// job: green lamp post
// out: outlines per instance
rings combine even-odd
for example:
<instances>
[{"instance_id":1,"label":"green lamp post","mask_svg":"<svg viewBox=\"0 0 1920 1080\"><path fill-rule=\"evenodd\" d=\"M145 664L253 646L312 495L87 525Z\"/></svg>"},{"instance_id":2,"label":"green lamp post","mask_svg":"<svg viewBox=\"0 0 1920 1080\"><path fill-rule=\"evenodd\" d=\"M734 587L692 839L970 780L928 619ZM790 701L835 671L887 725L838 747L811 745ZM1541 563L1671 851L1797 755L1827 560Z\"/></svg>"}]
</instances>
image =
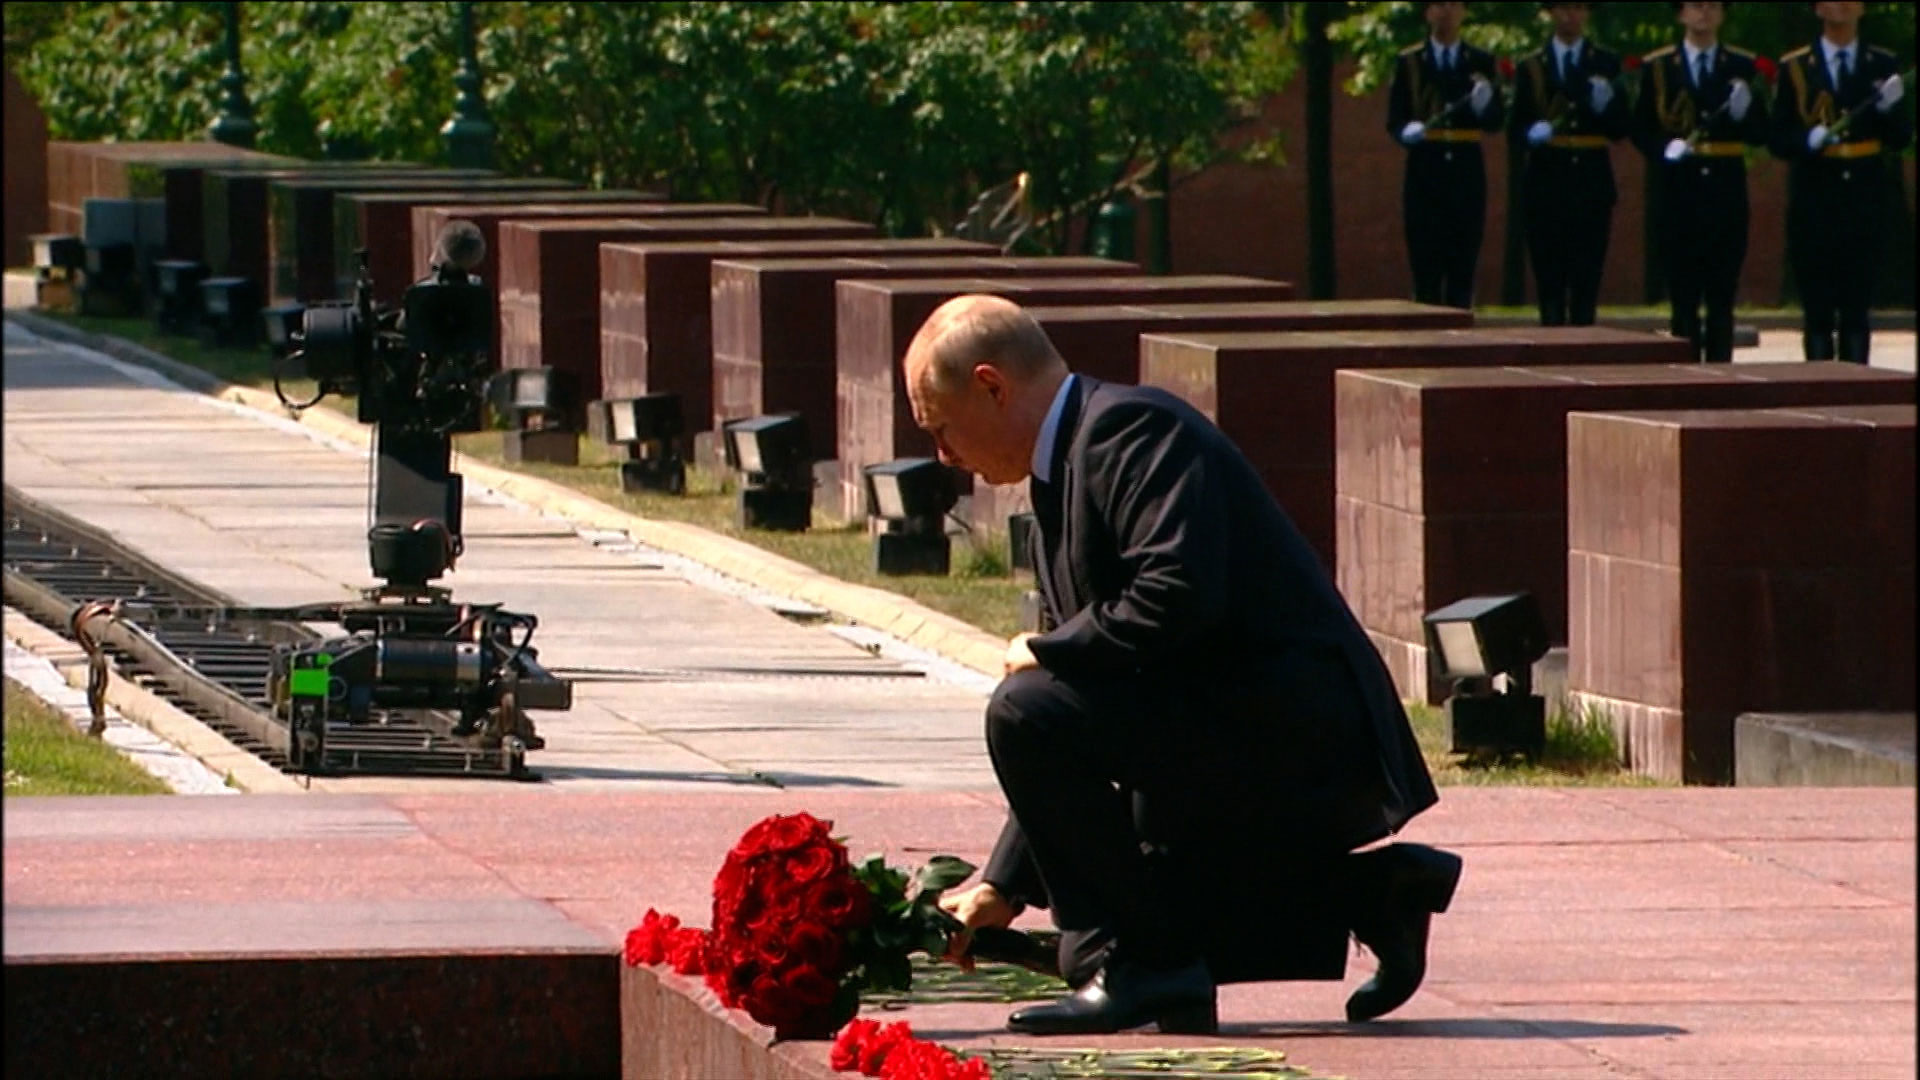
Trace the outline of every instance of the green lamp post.
<instances>
[{"instance_id":1,"label":"green lamp post","mask_svg":"<svg viewBox=\"0 0 1920 1080\"><path fill-rule=\"evenodd\" d=\"M245 90L245 78L241 66L240 39L240 2L231 0L226 5L226 40L227 68L219 82L225 93L220 113L209 127L208 134L212 140L239 147L252 148L258 131Z\"/></svg>"},{"instance_id":2,"label":"green lamp post","mask_svg":"<svg viewBox=\"0 0 1920 1080\"><path fill-rule=\"evenodd\" d=\"M481 79L478 68L472 6L472 2L462 2L458 4L461 64L453 79L458 91L454 106L454 113L441 128L450 163L454 167L487 169L492 168L494 127L487 117L484 99L480 93Z\"/></svg>"}]
</instances>

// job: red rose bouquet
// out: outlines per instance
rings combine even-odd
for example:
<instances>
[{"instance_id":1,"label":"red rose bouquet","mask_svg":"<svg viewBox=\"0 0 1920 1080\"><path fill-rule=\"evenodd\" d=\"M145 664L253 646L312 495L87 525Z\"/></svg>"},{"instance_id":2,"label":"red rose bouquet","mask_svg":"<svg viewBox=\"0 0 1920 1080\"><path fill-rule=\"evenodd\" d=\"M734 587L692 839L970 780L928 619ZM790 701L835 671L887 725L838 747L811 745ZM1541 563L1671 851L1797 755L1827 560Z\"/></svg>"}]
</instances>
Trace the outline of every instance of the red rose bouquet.
<instances>
[{"instance_id":1,"label":"red rose bouquet","mask_svg":"<svg viewBox=\"0 0 1920 1080\"><path fill-rule=\"evenodd\" d=\"M676 917L651 910L628 936L625 953L629 965L669 963L681 974L701 974L725 1006L743 1008L755 1021L774 1028L777 1039L829 1037L856 1015L863 990L907 990L911 981L910 954L917 950L940 956L960 924L936 905L940 893L970 876L974 867L952 856L935 856L912 879L875 857L853 865L843 843L830 834L831 823L803 814L769 816L748 829L728 854L715 880L711 931L683 928Z\"/></svg>"}]
</instances>

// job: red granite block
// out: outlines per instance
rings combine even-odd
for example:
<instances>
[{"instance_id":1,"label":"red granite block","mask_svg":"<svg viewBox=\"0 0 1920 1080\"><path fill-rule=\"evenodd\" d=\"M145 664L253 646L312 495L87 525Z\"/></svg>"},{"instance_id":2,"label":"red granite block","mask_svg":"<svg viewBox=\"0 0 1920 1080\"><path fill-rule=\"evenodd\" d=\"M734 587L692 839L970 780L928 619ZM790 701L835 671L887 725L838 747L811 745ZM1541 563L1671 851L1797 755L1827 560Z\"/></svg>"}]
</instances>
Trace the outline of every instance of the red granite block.
<instances>
[{"instance_id":1,"label":"red granite block","mask_svg":"<svg viewBox=\"0 0 1920 1080\"><path fill-rule=\"evenodd\" d=\"M336 227L341 231L335 242L337 264L343 253L350 253L357 244L367 247L376 287L375 300L395 303L407 284L426 275L413 273L416 249L412 228L415 208L423 206L460 207L490 207L522 204L536 198L548 203L587 204L646 202L659 197L637 190L582 190L570 181L553 180L536 187L503 187L460 191L357 194L341 198L336 202ZM429 236L425 243L430 259L435 237ZM343 275L349 269L343 263L336 268ZM390 290L386 284L389 279L396 283Z\"/></svg>"},{"instance_id":2,"label":"red granite block","mask_svg":"<svg viewBox=\"0 0 1920 1080\"><path fill-rule=\"evenodd\" d=\"M571 197L557 198L542 195L539 202L530 201L515 205L483 206L438 205L415 207L412 212L413 276L417 279L430 273L435 241L447 224L455 219L471 221L480 231L487 250L477 273L492 290L497 311L500 299L500 270L499 225L508 220L551 221L603 218L638 219L672 219L752 216L765 214L764 209L749 204L660 202L644 195L628 201L579 200Z\"/></svg>"},{"instance_id":3,"label":"red granite block","mask_svg":"<svg viewBox=\"0 0 1920 1080\"><path fill-rule=\"evenodd\" d=\"M1671 750L1677 725L1680 756L1629 754L1636 768L1694 782L1726 783L1731 777L1733 719L1748 711L1911 710L1914 700L1913 566L1915 538L1910 514L1869 525L1864 516L1880 488L1912 490L1914 407L1909 404L1792 409L1569 414L1569 691L1576 697L1663 723L1657 742ZM1658 575L1658 589L1630 580Z\"/></svg>"},{"instance_id":4,"label":"red granite block","mask_svg":"<svg viewBox=\"0 0 1920 1080\"><path fill-rule=\"evenodd\" d=\"M1428 609L1468 596L1524 589L1537 595L1555 643L1565 643L1568 460L1564 417L1573 410L1772 406L1800 402L1911 402L1916 388L1912 375L1847 365L1794 363L1758 365L1628 365L1521 368L1427 368L1340 372L1335 379L1340 429L1337 489L1343 497L1390 506L1412 515L1421 525L1406 556L1423 566L1419 592ZM1671 551L1679 522L1646 506L1618 519L1575 526L1612 529L1615 537L1600 549L1632 557L1667 558L1640 543ZM1425 664L1422 632L1397 602L1387 611L1359 602L1355 612L1369 630L1401 641ZM1788 565L1767 545L1815 543L1818 537L1767 535L1742 548L1770 565ZM1867 527L1857 507L1837 505L1829 516L1847 538ZM1351 587L1371 572L1366 560L1348 565L1341 545L1339 581ZM1477 531L1474 558L1440 558ZM1633 496L1670 505L1673 493L1650 486ZM1708 512L1701 519L1746 528L1741 516ZM1706 483L1696 502L1739 490ZM1434 682L1425 689L1431 701L1443 697L1446 687ZM1795 498L1785 484L1768 498ZM1652 521L1669 521L1665 531L1648 529ZM1714 541L1712 550L1729 551L1734 546ZM1830 462L1828 468L1866 468Z\"/></svg>"},{"instance_id":5,"label":"red granite block","mask_svg":"<svg viewBox=\"0 0 1920 1080\"><path fill-rule=\"evenodd\" d=\"M616 399L651 392L679 393L689 432L705 431L714 414L713 263L720 259L885 256L951 256L995 250L986 244L948 238L895 239L876 236L820 238L811 236L792 239L689 241L601 245L601 376L605 395Z\"/></svg>"},{"instance_id":6,"label":"red granite block","mask_svg":"<svg viewBox=\"0 0 1920 1080\"><path fill-rule=\"evenodd\" d=\"M293 300L303 302L335 298L337 283L333 248L336 232L333 198L339 191L427 191L456 188L498 177L493 171L469 169L423 169L391 176L369 177L339 173L274 180L268 184L270 279L266 295L275 301Z\"/></svg>"},{"instance_id":7,"label":"red granite block","mask_svg":"<svg viewBox=\"0 0 1920 1080\"><path fill-rule=\"evenodd\" d=\"M839 280L931 278L977 275L998 278L1116 276L1140 273L1135 264L1089 257L1023 257L986 253L975 255L862 257L858 258L715 260L711 272L715 379L713 422L784 411L801 411L822 457L831 457L837 446L835 285ZM779 372L805 372L783 377Z\"/></svg>"},{"instance_id":8,"label":"red granite block","mask_svg":"<svg viewBox=\"0 0 1920 1080\"><path fill-rule=\"evenodd\" d=\"M973 291L1018 298L1041 322L1073 370L1118 382L1137 382L1137 336L1143 331L1178 326L1213 329L1284 322L1314 306L1270 298L1292 292L1289 284L1242 277L1197 275L1187 276L1069 281L942 280L903 282L842 281L837 287L838 329L837 355L842 514L858 517L863 493L857 477L861 466L898 457L931 455L932 444L913 422L899 368L906 348L928 315L947 299ZM890 428L854 429L847 422L852 415L891 416ZM1432 307L1431 312L1447 312L1441 325L1470 322L1470 312ZM1004 528L1004 521L976 521L974 526L992 531ZM1267 300L1217 301L1222 296L1267 296Z\"/></svg>"},{"instance_id":9,"label":"red granite block","mask_svg":"<svg viewBox=\"0 0 1920 1080\"><path fill-rule=\"evenodd\" d=\"M204 260L215 275L246 277L266 288L270 285L273 257L268 189L273 181L336 176L349 173L356 178L400 177L422 174L420 166L402 164L389 167L333 168L304 164L295 167L268 169L251 166L210 170L202 177Z\"/></svg>"},{"instance_id":10,"label":"red granite block","mask_svg":"<svg viewBox=\"0 0 1920 1080\"><path fill-rule=\"evenodd\" d=\"M765 216L657 218L601 218L578 220L509 220L500 225L500 345L502 368L548 366L571 373L580 406L576 422L584 416L584 402L602 398L600 352L601 243L788 239L833 239L871 237L875 231L872 225L830 218ZM634 289L628 282L611 282L609 287L631 295Z\"/></svg>"}]
</instances>

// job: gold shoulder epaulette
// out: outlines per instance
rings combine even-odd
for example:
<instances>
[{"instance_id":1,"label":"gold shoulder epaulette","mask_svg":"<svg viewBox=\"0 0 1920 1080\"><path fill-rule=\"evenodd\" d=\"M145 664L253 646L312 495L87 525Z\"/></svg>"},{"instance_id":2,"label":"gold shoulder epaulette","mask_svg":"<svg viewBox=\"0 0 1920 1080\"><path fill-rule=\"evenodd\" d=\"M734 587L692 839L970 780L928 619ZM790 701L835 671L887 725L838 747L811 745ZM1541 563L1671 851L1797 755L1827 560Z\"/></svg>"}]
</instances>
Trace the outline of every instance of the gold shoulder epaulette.
<instances>
[{"instance_id":1,"label":"gold shoulder epaulette","mask_svg":"<svg viewBox=\"0 0 1920 1080\"><path fill-rule=\"evenodd\" d=\"M1406 47L1399 51L1398 55L1402 57L1406 57L1418 54L1425 46L1425 42L1421 42Z\"/></svg>"},{"instance_id":2,"label":"gold shoulder epaulette","mask_svg":"<svg viewBox=\"0 0 1920 1080\"><path fill-rule=\"evenodd\" d=\"M1737 46L1729 45L1723 46L1729 54L1746 58L1754 58L1756 54L1749 50Z\"/></svg>"},{"instance_id":3,"label":"gold shoulder epaulette","mask_svg":"<svg viewBox=\"0 0 1920 1080\"><path fill-rule=\"evenodd\" d=\"M1811 46L1802 46L1782 55L1780 59L1784 62L1800 60L1807 57L1811 52Z\"/></svg>"},{"instance_id":4,"label":"gold shoulder epaulette","mask_svg":"<svg viewBox=\"0 0 1920 1080\"><path fill-rule=\"evenodd\" d=\"M1875 45L1867 45L1867 53L1891 59L1895 58L1896 54L1887 48Z\"/></svg>"},{"instance_id":5,"label":"gold shoulder epaulette","mask_svg":"<svg viewBox=\"0 0 1920 1080\"><path fill-rule=\"evenodd\" d=\"M1645 54L1644 59L1649 60L1661 59L1674 53L1677 47L1670 44L1661 47Z\"/></svg>"}]
</instances>

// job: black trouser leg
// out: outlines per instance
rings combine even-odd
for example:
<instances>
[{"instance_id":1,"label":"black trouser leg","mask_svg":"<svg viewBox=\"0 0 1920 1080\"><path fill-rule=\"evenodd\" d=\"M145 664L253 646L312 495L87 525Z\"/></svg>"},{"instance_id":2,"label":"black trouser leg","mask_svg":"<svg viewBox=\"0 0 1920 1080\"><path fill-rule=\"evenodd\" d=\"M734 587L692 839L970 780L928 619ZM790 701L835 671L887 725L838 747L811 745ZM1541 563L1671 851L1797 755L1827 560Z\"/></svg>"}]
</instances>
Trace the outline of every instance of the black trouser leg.
<instances>
[{"instance_id":1,"label":"black trouser leg","mask_svg":"<svg viewBox=\"0 0 1920 1080\"><path fill-rule=\"evenodd\" d=\"M1816 216L1811 196L1795 191L1789 210L1789 255L1803 310L1803 354L1807 361L1832 360L1835 355L1836 310L1839 303L1833 264L1834 245L1833 230Z\"/></svg>"},{"instance_id":2,"label":"black trouser leg","mask_svg":"<svg viewBox=\"0 0 1920 1080\"><path fill-rule=\"evenodd\" d=\"M1573 249L1569 254L1568 279L1568 322L1572 325L1593 325L1597 317L1597 300L1609 241L1612 205L1589 205L1570 225L1569 231L1573 238Z\"/></svg>"},{"instance_id":3,"label":"black trouser leg","mask_svg":"<svg viewBox=\"0 0 1920 1080\"><path fill-rule=\"evenodd\" d=\"M988 750L1012 814L1024 834L1056 924L1065 933L1107 931L1137 960L1152 965L1178 964L1194 955L1182 923L1154 884L1134 826L1131 796L1120 787L1140 772L1126 733L1140 724L1145 704L1071 685L1042 670L1033 669L1005 678L991 698L986 715Z\"/></svg>"}]
</instances>

